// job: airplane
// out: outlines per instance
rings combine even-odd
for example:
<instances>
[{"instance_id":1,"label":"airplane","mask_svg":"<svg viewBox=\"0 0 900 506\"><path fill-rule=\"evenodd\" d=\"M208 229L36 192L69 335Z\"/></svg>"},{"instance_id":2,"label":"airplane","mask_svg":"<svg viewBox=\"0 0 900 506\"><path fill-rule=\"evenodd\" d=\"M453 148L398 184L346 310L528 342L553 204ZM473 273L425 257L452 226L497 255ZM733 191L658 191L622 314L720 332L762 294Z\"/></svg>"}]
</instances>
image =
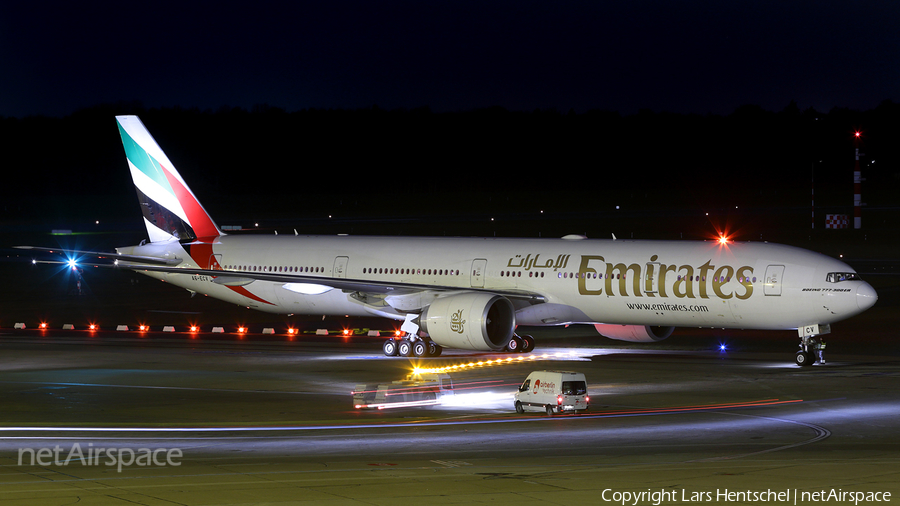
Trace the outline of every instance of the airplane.
<instances>
[{"instance_id":1,"label":"airplane","mask_svg":"<svg viewBox=\"0 0 900 506\"><path fill-rule=\"evenodd\" d=\"M400 248L395 237L278 235L266 236L223 233L137 116L116 116L117 123L150 241L116 249L116 254L94 254L94 264L129 269L192 291L252 309L273 313L382 317L400 322L405 338L384 340L383 351L386 356L438 356L443 348L493 352L529 352L536 346L532 336L516 334L517 326L593 325L603 337L648 344L668 338L676 327L783 330L796 329L801 342L795 363L807 367L821 357L821 336L830 332L832 323L852 317L874 306L877 292L845 263L819 253L780 244L721 241L597 240L574 235L557 239L432 237L407 238ZM51 248L22 247L47 252Z\"/></svg>"}]
</instances>

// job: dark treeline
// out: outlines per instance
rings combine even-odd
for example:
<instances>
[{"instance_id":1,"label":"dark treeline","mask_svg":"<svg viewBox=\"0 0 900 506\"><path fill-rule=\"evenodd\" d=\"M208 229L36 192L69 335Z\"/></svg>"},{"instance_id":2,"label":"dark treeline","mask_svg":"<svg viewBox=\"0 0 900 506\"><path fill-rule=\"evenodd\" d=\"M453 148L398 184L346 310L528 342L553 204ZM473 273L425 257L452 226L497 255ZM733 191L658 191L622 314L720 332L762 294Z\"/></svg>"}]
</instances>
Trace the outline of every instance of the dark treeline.
<instances>
[{"instance_id":1,"label":"dark treeline","mask_svg":"<svg viewBox=\"0 0 900 506\"><path fill-rule=\"evenodd\" d=\"M0 216L7 224L38 219L59 225L93 216L139 215L114 118L115 114L138 114L210 213L222 224L247 220L314 220L330 214L337 220L404 220L446 217L529 216L542 211L588 222L608 219L618 205L644 221L737 208L765 227L763 215L781 216L808 227L811 179L814 171L817 203L822 212L852 212L853 131L862 130L864 198L870 209L896 207L900 186L897 141L900 137L900 105L887 101L869 111L837 109L824 113L790 104L779 112L746 105L725 116L642 112L625 116L609 111L568 112L546 111L518 112L497 108L438 114L426 109L305 110L289 112L274 107L224 108L215 111L177 108L145 109L139 104L104 105L82 110L63 118L0 118L7 190Z\"/></svg>"}]
</instances>

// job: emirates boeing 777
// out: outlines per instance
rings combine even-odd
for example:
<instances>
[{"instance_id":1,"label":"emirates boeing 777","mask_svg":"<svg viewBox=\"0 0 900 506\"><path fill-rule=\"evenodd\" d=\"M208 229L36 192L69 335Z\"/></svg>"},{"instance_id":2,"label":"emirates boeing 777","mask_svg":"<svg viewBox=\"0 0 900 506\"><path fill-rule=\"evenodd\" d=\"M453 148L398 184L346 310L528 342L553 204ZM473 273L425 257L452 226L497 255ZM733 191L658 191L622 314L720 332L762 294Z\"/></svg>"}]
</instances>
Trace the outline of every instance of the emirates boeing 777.
<instances>
[{"instance_id":1,"label":"emirates boeing 777","mask_svg":"<svg viewBox=\"0 0 900 506\"><path fill-rule=\"evenodd\" d=\"M195 292L260 311L287 314L378 316L402 322L405 338L385 340L383 350L387 356L436 356L445 348L486 351L531 351L534 338L516 335L516 326L592 325L607 338L638 342L655 342L671 336L674 327L797 330L801 345L795 359L799 365L810 365L819 357L817 336L830 332L830 325L863 312L877 301L876 291L845 263L815 252L779 244L695 241L589 240L577 235L556 239L477 238L407 238L399 249L395 237L228 235L221 231L137 116L117 116L118 127L150 240L139 245L119 248L116 255L103 255L123 267Z\"/></svg>"}]
</instances>

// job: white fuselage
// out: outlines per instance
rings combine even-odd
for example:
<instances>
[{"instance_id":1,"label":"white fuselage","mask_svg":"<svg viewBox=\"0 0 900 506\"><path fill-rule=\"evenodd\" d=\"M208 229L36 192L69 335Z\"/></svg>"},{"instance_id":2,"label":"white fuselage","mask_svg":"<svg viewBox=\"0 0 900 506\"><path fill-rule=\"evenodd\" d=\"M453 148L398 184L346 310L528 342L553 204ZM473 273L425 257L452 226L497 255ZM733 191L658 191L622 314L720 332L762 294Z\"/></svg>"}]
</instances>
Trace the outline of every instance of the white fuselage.
<instances>
[{"instance_id":1,"label":"white fuselage","mask_svg":"<svg viewBox=\"0 0 900 506\"><path fill-rule=\"evenodd\" d=\"M814 252L778 244L669 241L472 238L405 238L393 237L228 235L184 248L175 241L119 249L119 253L182 259L181 267L328 279L341 278L377 284L407 284L418 288L374 298L354 297L352 290L330 289L305 279L297 283L256 280L220 285L212 276L138 271L184 288L247 307L275 313L366 316L374 315L402 320L407 312L416 312L447 290L477 290L540 295L540 302L516 302L516 322L520 325L554 325L576 323L760 329L792 329L811 324L827 324L856 315L874 304L876 296L870 285L857 279L836 282L828 273L854 273L845 263Z\"/></svg>"}]
</instances>

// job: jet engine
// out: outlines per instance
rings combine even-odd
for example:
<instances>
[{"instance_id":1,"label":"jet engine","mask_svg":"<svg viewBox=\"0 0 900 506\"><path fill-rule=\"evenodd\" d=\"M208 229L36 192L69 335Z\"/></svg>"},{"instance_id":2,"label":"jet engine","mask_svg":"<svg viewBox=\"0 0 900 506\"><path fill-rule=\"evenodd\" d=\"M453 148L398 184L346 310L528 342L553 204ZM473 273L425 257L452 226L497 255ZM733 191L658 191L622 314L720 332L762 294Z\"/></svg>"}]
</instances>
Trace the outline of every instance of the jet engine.
<instances>
[{"instance_id":1,"label":"jet engine","mask_svg":"<svg viewBox=\"0 0 900 506\"><path fill-rule=\"evenodd\" d=\"M595 324L596 330L605 337L616 340L647 343L660 341L670 336L674 332L674 327L627 325Z\"/></svg>"},{"instance_id":2,"label":"jet engine","mask_svg":"<svg viewBox=\"0 0 900 506\"><path fill-rule=\"evenodd\" d=\"M423 312L419 319L419 325L431 338L434 342L443 347L483 351L499 351L505 347L513 335L515 327L515 309L509 300L499 295L480 293L464 293L435 299Z\"/></svg>"}]
</instances>

